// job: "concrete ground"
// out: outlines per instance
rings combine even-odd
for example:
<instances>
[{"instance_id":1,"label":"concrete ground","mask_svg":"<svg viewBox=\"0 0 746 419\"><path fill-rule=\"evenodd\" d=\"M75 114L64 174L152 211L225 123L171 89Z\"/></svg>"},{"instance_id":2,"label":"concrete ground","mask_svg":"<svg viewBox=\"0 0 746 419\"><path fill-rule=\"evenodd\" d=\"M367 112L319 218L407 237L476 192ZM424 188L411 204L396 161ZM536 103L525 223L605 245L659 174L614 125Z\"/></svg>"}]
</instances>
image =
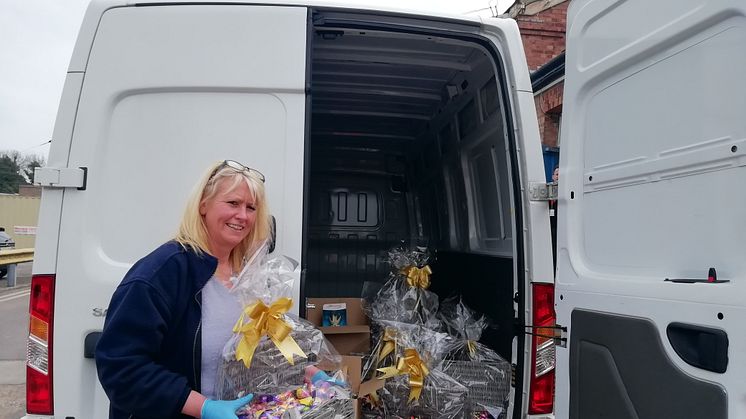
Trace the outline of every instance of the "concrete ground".
<instances>
[{"instance_id":1,"label":"concrete ground","mask_svg":"<svg viewBox=\"0 0 746 419\"><path fill-rule=\"evenodd\" d=\"M7 277L0 279L0 297L7 294L23 289L27 289L30 285L32 268L32 263L24 263L17 265L16 272L16 283L15 287L8 287L8 279Z\"/></svg>"},{"instance_id":2,"label":"concrete ground","mask_svg":"<svg viewBox=\"0 0 746 419\"><path fill-rule=\"evenodd\" d=\"M3 374L0 386L0 419L17 419L22 418L25 414L25 376L24 361L0 361L0 374ZM5 373L10 373L11 377L4 376ZM9 381L15 382L17 384L10 384Z\"/></svg>"}]
</instances>

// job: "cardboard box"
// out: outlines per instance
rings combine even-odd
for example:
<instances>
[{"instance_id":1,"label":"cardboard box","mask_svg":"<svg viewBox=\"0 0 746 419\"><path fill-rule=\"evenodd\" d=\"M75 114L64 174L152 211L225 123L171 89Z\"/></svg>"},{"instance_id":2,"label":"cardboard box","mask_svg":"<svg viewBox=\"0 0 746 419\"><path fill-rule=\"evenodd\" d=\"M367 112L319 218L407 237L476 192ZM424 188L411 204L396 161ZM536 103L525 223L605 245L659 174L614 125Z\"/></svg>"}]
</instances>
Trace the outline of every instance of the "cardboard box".
<instances>
[{"instance_id":1,"label":"cardboard box","mask_svg":"<svg viewBox=\"0 0 746 419\"><path fill-rule=\"evenodd\" d=\"M308 298L306 301L306 318L320 330L341 355L349 355L366 354L370 352L370 328L368 320L362 310L362 299L356 298ZM335 326L321 327L322 321L323 305L331 303L345 303L347 307L347 326Z\"/></svg>"},{"instance_id":2,"label":"cardboard box","mask_svg":"<svg viewBox=\"0 0 746 419\"><path fill-rule=\"evenodd\" d=\"M369 322L362 310L362 299L356 298L307 298L306 303L306 319L315 325L319 329L342 356L342 365L353 393L359 397L372 393L384 386L384 380L373 379L361 383L362 376L363 356L370 353L370 331ZM339 326L322 327L323 305L331 303L343 303L347 304L347 326ZM356 419L360 417L360 399L354 403Z\"/></svg>"},{"instance_id":3,"label":"cardboard box","mask_svg":"<svg viewBox=\"0 0 746 419\"><path fill-rule=\"evenodd\" d=\"M352 392L359 397L370 394L383 387L385 381L383 380L374 379L363 382L361 382L362 368L362 357L358 356L348 356L342 355L342 361L343 371L346 373Z\"/></svg>"},{"instance_id":4,"label":"cardboard box","mask_svg":"<svg viewBox=\"0 0 746 419\"><path fill-rule=\"evenodd\" d=\"M353 403L354 415L355 419L360 419L362 414L361 398L376 391L384 386L385 380L372 379L361 383L362 367L362 357L358 356L347 356L343 355L342 360L343 370L346 375L352 391L356 398Z\"/></svg>"}]
</instances>

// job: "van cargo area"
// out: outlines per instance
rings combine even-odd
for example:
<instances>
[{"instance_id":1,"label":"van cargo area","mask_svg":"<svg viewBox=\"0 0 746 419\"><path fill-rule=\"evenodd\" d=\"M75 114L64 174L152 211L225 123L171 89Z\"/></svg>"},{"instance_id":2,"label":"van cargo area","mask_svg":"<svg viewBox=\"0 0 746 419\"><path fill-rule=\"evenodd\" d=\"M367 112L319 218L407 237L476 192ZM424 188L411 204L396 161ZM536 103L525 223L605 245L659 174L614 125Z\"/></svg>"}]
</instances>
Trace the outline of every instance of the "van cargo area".
<instances>
[{"instance_id":1,"label":"van cargo area","mask_svg":"<svg viewBox=\"0 0 746 419\"><path fill-rule=\"evenodd\" d=\"M317 16L311 42L311 115L307 147L305 247L303 260L305 275L301 291L304 297L357 297L372 283L383 284L388 278L387 252L398 245L427 247L433 252L431 289L442 299L460 294L468 306L487 315L495 327L485 331L482 340L507 360L517 362L521 371L521 338L513 348L515 325L523 322L516 293L523 293L523 276L519 277L522 251L514 239L520 229L514 179L515 173L510 119L497 52L489 49L479 39L449 38L445 32L422 33L344 26L343 21Z\"/></svg>"}]
</instances>

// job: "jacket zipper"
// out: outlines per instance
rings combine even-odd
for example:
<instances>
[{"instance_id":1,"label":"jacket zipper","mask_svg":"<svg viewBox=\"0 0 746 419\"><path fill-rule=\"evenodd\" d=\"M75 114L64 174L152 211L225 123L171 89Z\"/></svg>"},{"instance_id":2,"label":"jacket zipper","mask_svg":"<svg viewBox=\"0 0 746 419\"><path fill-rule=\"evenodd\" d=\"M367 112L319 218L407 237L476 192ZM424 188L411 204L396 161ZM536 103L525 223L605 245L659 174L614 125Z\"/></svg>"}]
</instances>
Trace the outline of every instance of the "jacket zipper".
<instances>
[{"instance_id":1,"label":"jacket zipper","mask_svg":"<svg viewBox=\"0 0 746 419\"><path fill-rule=\"evenodd\" d=\"M197 378L196 357L196 353L197 339L199 335L201 327L201 314L200 316L200 320L196 329L193 342L193 372L195 387L198 382ZM200 309L202 308L200 298L197 298L201 295L201 290L194 294L194 298ZM201 364L201 359L199 361Z\"/></svg>"}]
</instances>

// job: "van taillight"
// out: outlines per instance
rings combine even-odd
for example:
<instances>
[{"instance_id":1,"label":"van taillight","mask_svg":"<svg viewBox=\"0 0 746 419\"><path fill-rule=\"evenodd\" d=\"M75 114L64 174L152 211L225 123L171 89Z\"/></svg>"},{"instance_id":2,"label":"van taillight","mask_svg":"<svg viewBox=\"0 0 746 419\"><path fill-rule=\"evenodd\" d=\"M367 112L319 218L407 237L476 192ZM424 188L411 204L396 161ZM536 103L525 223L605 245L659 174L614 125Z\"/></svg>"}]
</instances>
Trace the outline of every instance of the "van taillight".
<instances>
[{"instance_id":1,"label":"van taillight","mask_svg":"<svg viewBox=\"0 0 746 419\"><path fill-rule=\"evenodd\" d=\"M533 283L532 287L533 295L533 331L531 351L531 376L529 394L529 414L548 414L553 412L554 406L555 374L555 345L554 338L555 334L556 316L554 308L554 285L545 283Z\"/></svg>"},{"instance_id":2,"label":"van taillight","mask_svg":"<svg viewBox=\"0 0 746 419\"><path fill-rule=\"evenodd\" d=\"M31 284L29 317L29 333L27 341L26 382L26 409L28 414L49 415L53 414L52 360L53 338L54 290L55 275L33 275Z\"/></svg>"}]
</instances>

